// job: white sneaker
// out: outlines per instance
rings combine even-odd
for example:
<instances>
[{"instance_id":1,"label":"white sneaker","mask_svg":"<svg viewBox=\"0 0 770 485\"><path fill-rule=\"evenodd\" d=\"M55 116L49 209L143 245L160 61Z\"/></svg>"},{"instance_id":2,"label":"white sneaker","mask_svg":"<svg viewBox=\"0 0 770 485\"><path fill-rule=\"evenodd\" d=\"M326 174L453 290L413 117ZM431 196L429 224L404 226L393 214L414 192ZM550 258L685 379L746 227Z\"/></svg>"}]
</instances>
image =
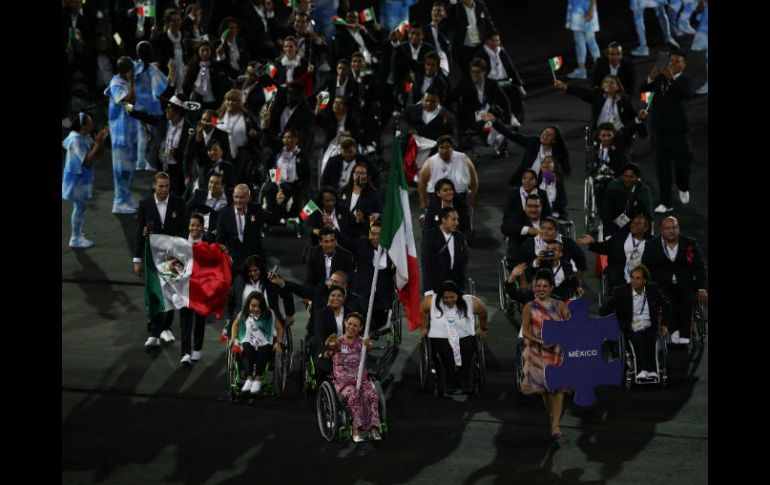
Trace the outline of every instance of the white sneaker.
<instances>
[{"instance_id":1,"label":"white sneaker","mask_svg":"<svg viewBox=\"0 0 770 485\"><path fill-rule=\"evenodd\" d=\"M184 365L191 366L192 362L190 354L185 354L180 361L180 365Z\"/></svg>"},{"instance_id":2,"label":"white sneaker","mask_svg":"<svg viewBox=\"0 0 770 485\"><path fill-rule=\"evenodd\" d=\"M649 48L645 46L639 46L631 51L631 55L633 56L640 57L644 57L649 55Z\"/></svg>"},{"instance_id":3,"label":"white sneaker","mask_svg":"<svg viewBox=\"0 0 770 485\"><path fill-rule=\"evenodd\" d=\"M668 37L670 38L666 39L666 43L678 49L680 48L680 46L676 40L672 37Z\"/></svg>"},{"instance_id":4,"label":"white sneaker","mask_svg":"<svg viewBox=\"0 0 770 485\"><path fill-rule=\"evenodd\" d=\"M251 389L251 394L257 394L260 392L262 384L261 381L257 380L253 380L252 382Z\"/></svg>"},{"instance_id":5,"label":"white sneaker","mask_svg":"<svg viewBox=\"0 0 770 485\"><path fill-rule=\"evenodd\" d=\"M643 370L639 372L636 377L638 379L643 379L648 377L648 375L647 371Z\"/></svg>"},{"instance_id":6,"label":"white sneaker","mask_svg":"<svg viewBox=\"0 0 770 485\"><path fill-rule=\"evenodd\" d=\"M577 68L572 71L565 76L570 79L587 79L587 70L584 68Z\"/></svg>"},{"instance_id":7,"label":"white sneaker","mask_svg":"<svg viewBox=\"0 0 770 485\"><path fill-rule=\"evenodd\" d=\"M648 372L646 377L649 378L653 378L657 379L658 378L658 374L655 372Z\"/></svg>"},{"instance_id":8,"label":"white sneaker","mask_svg":"<svg viewBox=\"0 0 770 485\"><path fill-rule=\"evenodd\" d=\"M202 356L202 352L201 351L193 350L191 358L192 361L197 361L201 360Z\"/></svg>"},{"instance_id":9,"label":"white sneaker","mask_svg":"<svg viewBox=\"0 0 770 485\"><path fill-rule=\"evenodd\" d=\"M664 213L673 211L673 208L665 206L666 205L660 204L654 209L655 214L656 213Z\"/></svg>"},{"instance_id":10,"label":"white sneaker","mask_svg":"<svg viewBox=\"0 0 770 485\"><path fill-rule=\"evenodd\" d=\"M674 331L671 335L671 343L674 344L679 344L680 342L679 333L678 329L677 331Z\"/></svg>"},{"instance_id":11,"label":"white sneaker","mask_svg":"<svg viewBox=\"0 0 770 485\"><path fill-rule=\"evenodd\" d=\"M90 240L87 239L82 236L78 236L70 239L69 243L69 247L74 248L89 248L94 246L94 243Z\"/></svg>"},{"instance_id":12,"label":"white sneaker","mask_svg":"<svg viewBox=\"0 0 770 485\"><path fill-rule=\"evenodd\" d=\"M696 34L696 30L692 27L688 21L684 20L684 21L680 20L677 26L679 31L683 34L690 35L694 35Z\"/></svg>"},{"instance_id":13,"label":"white sneaker","mask_svg":"<svg viewBox=\"0 0 770 485\"><path fill-rule=\"evenodd\" d=\"M679 344L682 345L687 345L690 343L690 339L688 338L679 338L678 341Z\"/></svg>"},{"instance_id":14,"label":"white sneaker","mask_svg":"<svg viewBox=\"0 0 770 485\"><path fill-rule=\"evenodd\" d=\"M146 340L145 345L144 343L145 348L157 347L160 346L160 342L158 338L157 337L153 337L151 336Z\"/></svg>"},{"instance_id":15,"label":"white sneaker","mask_svg":"<svg viewBox=\"0 0 770 485\"><path fill-rule=\"evenodd\" d=\"M706 83L695 91L698 95L708 94L708 82L706 82Z\"/></svg>"},{"instance_id":16,"label":"white sneaker","mask_svg":"<svg viewBox=\"0 0 770 485\"><path fill-rule=\"evenodd\" d=\"M247 380L244 384L241 390L241 392L245 393L250 391L252 384L255 381L249 380Z\"/></svg>"},{"instance_id":17,"label":"white sneaker","mask_svg":"<svg viewBox=\"0 0 770 485\"><path fill-rule=\"evenodd\" d=\"M160 339L167 343L170 343L175 341L175 337L174 336L170 330L164 330L160 335Z\"/></svg>"},{"instance_id":18,"label":"white sneaker","mask_svg":"<svg viewBox=\"0 0 770 485\"><path fill-rule=\"evenodd\" d=\"M137 211L137 209L132 207L127 204L114 204L112 209L112 213L117 214L135 214Z\"/></svg>"},{"instance_id":19,"label":"white sneaker","mask_svg":"<svg viewBox=\"0 0 770 485\"><path fill-rule=\"evenodd\" d=\"M681 191L680 189L679 193L679 197L682 204L688 204L690 199L689 191Z\"/></svg>"}]
</instances>

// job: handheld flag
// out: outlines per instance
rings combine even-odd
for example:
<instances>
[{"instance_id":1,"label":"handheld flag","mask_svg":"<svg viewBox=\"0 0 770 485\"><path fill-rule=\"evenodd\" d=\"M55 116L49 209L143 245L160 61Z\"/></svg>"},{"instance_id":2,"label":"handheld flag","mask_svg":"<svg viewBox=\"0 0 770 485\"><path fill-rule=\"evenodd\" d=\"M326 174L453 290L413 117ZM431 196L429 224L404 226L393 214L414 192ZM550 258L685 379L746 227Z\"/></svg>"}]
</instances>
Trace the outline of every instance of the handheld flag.
<instances>
[{"instance_id":1,"label":"handheld flag","mask_svg":"<svg viewBox=\"0 0 770 485\"><path fill-rule=\"evenodd\" d=\"M648 109L652 101L654 94L653 92L642 92L640 96L641 97L641 101L646 104L646 106Z\"/></svg>"},{"instance_id":2,"label":"handheld flag","mask_svg":"<svg viewBox=\"0 0 770 485\"><path fill-rule=\"evenodd\" d=\"M337 16L333 16L332 18L333 22L337 25L348 26L349 24L343 19Z\"/></svg>"},{"instance_id":3,"label":"handheld flag","mask_svg":"<svg viewBox=\"0 0 770 485\"><path fill-rule=\"evenodd\" d=\"M270 77L274 78L277 73L278 70L276 66L271 62L269 62L266 66L266 71Z\"/></svg>"},{"instance_id":4,"label":"handheld flag","mask_svg":"<svg viewBox=\"0 0 770 485\"><path fill-rule=\"evenodd\" d=\"M310 200L303 208L299 215L303 221L308 219L310 215L311 215L315 212L320 210L314 201Z\"/></svg>"},{"instance_id":5,"label":"handheld flag","mask_svg":"<svg viewBox=\"0 0 770 485\"><path fill-rule=\"evenodd\" d=\"M555 71L559 70L562 65L563 61L563 60L562 56L555 56L557 57L549 58L549 63L554 81L556 81Z\"/></svg>"},{"instance_id":6,"label":"handheld flag","mask_svg":"<svg viewBox=\"0 0 770 485\"><path fill-rule=\"evenodd\" d=\"M359 17L361 22L364 23L371 21L375 21L375 12L373 7L371 7L365 10L364 10L359 13Z\"/></svg>"},{"instance_id":7,"label":"handheld flag","mask_svg":"<svg viewBox=\"0 0 770 485\"><path fill-rule=\"evenodd\" d=\"M275 96L277 92L277 86L273 85L272 85L263 89L266 104L267 103L271 103L275 97Z\"/></svg>"},{"instance_id":8,"label":"handheld flag","mask_svg":"<svg viewBox=\"0 0 770 485\"><path fill-rule=\"evenodd\" d=\"M330 99L330 93L325 90L320 93L322 96L320 102L320 107L322 110L326 109L329 103Z\"/></svg>"}]
</instances>

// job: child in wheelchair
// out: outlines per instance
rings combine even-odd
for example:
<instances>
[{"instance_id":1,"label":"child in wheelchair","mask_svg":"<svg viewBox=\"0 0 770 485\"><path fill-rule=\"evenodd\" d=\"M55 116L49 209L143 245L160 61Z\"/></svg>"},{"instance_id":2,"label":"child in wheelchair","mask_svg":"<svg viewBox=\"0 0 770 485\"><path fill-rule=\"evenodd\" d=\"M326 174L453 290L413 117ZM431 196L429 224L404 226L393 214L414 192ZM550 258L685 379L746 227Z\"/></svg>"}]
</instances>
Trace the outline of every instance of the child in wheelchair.
<instances>
[{"instance_id":1,"label":"child in wheelchair","mask_svg":"<svg viewBox=\"0 0 770 485\"><path fill-rule=\"evenodd\" d=\"M258 394L262 386L264 371L267 365L273 358L273 352L282 352L281 341L284 331L280 322L274 320L263 295L255 290L247 296L242 310L233 321L229 344L236 352L241 354L242 366L246 373L246 380L240 392L245 393Z\"/></svg>"},{"instance_id":2,"label":"child in wheelchair","mask_svg":"<svg viewBox=\"0 0 770 485\"><path fill-rule=\"evenodd\" d=\"M364 338L360 335L364 325L364 318L360 313L352 312L346 316L344 334L340 337L334 332L325 341L326 351L324 355L331 358L333 363L333 379L336 393L344 397L353 417L353 442L361 442L365 440L365 434L369 432L369 437L374 440L381 440L380 427L380 418L378 409L379 401L379 396L374 384L369 380L365 367L362 376L362 384L360 389L356 389L358 371L361 360L362 345L366 346L367 350L371 350L371 342L368 336Z\"/></svg>"}]
</instances>

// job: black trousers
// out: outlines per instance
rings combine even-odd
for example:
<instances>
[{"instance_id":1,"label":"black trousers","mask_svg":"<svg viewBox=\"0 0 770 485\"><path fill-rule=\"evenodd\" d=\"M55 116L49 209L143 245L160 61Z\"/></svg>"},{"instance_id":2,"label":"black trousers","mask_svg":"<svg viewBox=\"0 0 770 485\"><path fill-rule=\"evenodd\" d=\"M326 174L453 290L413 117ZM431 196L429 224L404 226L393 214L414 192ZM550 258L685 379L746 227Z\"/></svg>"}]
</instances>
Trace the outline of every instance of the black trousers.
<instances>
[{"instance_id":1,"label":"black trousers","mask_svg":"<svg viewBox=\"0 0 770 485\"><path fill-rule=\"evenodd\" d=\"M628 337L634 347L636 359L637 373L643 370L650 372L657 372L655 361L655 344L657 339L658 331L654 326L649 328L628 334Z\"/></svg>"},{"instance_id":2,"label":"black trousers","mask_svg":"<svg viewBox=\"0 0 770 485\"><path fill-rule=\"evenodd\" d=\"M511 106L511 111L520 123L525 122L523 102L518 86L513 85L513 83L503 82L499 84L501 88L508 98ZM510 120L503 120L503 124L507 124Z\"/></svg>"},{"instance_id":3,"label":"black trousers","mask_svg":"<svg viewBox=\"0 0 770 485\"><path fill-rule=\"evenodd\" d=\"M173 321L173 310L168 311L157 314L151 318L148 322L148 335L154 337L158 338L161 332L165 330L169 330Z\"/></svg>"},{"instance_id":4,"label":"black trousers","mask_svg":"<svg viewBox=\"0 0 770 485\"><path fill-rule=\"evenodd\" d=\"M676 185L680 191L689 191L690 185L690 168L693 156L688 135L684 133L680 134L672 134L652 132L652 142L655 156L661 203L668 207L672 206L671 186L672 182L672 166Z\"/></svg>"},{"instance_id":5,"label":"black trousers","mask_svg":"<svg viewBox=\"0 0 770 485\"><path fill-rule=\"evenodd\" d=\"M264 375L265 367L272 358L273 348L271 344L266 345L255 348L249 343L247 342L243 344L243 357L245 361L241 363L248 376L260 376Z\"/></svg>"},{"instance_id":6,"label":"black trousers","mask_svg":"<svg viewBox=\"0 0 770 485\"><path fill-rule=\"evenodd\" d=\"M184 179L183 166L179 163L171 164L163 163L161 166L162 170L166 172L169 176L170 182L170 193L179 197L183 197L186 190Z\"/></svg>"},{"instance_id":7,"label":"black trousers","mask_svg":"<svg viewBox=\"0 0 770 485\"><path fill-rule=\"evenodd\" d=\"M194 311L188 308L181 308L180 313L181 345L181 355L190 354L192 350L199 351L202 349L205 327L205 316L201 315Z\"/></svg>"},{"instance_id":8,"label":"black trousers","mask_svg":"<svg viewBox=\"0 0 770 485\"><path fill-rule=\"evenodd\" d=\"M665 293L671 303L672 313L671 323L669 329L670 333L679 330L679 338L690 338L691 334L692 313L694 304L695 293L691 290L684 289L679 285L674 285Z\"/></svg>"},{"instance_id":9,"label":"black trousers","mask_svg":"<svg viewBox=\"0 0 770 485\"><path fill-rule=\"evenodd\" d=\"M430 338L433 358L441 361L441 366L437 366L440 382L443 380L448 387L460 388L464 385L470 385L470 378L471 362L476 349L476 343L475 336L467 336L459 339L462 364L458 369L455 364L453 352L448 340L444 338ZM446 373L446 377L440 375L442 371Z\"/></svg>"}]
</instances>

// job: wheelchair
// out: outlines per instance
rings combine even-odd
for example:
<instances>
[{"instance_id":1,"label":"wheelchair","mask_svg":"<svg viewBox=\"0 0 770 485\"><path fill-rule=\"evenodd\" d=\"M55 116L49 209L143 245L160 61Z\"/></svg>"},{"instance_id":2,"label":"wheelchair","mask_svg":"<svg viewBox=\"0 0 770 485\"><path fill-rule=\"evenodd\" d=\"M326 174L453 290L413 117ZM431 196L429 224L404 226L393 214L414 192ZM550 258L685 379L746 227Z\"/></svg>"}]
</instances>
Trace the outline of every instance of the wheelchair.
<instances>
[{"instance_id":1,"label":"wheelchair","mask_svg":"<svg viewBox=\"0 0 770 485\"><path fill-rule=\"evenodd\" d=\"M322 382L318 390L316 402L317 417L319 430L323 438L329 442L337 441L343 444L352 441L354 431L352 414L345 398L337 393L332 380L330 376ZM362 386L372 384L375 388L379 397L378 409L380 421L379 427L382 438L386 439L388 431L387 420L387 410L385 396L380 384L375 378L369 378L367 382L362 382Z\"/></svg>"},{"instance_id":2,"label":"wheelchair","mask_svg":"<svg viewBox=\"0 0 770 485\"><path fill-rule=\"evenodd\" d=\"M282 353L273 352L273 360L267 364L263 373L262 387L260 394L270 395L275 398L279 398L285 395L288 377L291 367L293 356L291 331L290 327L286 327L284 336L281 342ZM241 368L241 351L232 347L227 348L228 401L232 404L242 397L241 389L246 372Z\"/></svg>"},{"instance_id":3,"label":"wheelchair","mask_svg":"<svg viewBox=\"0 0 770 485\"><path fill-rule=\"evenodd\" d=\"M705 314L703 302L696 299L694 303L691 320L691 328L690 345L688 351L691 362L697 362L702 358L705 345L705 339L707 332L707 321Z\"/></svg>"},{"instance_id":4,"label":"wheelchair","mask_svg":"<svg viewBox=\"0 0 770 485\"><path fill-rule=\"evenodd\" d=\"M388 312L386 325L373 331L371 355L371 368L367 367L368 371L382 381L386 379L391 368L398 354L402 339L403 327L403 308L395 293L393 294L393 302ZM385 338L380 342L381 336Z\"/></svg>"},{"instance_id":5,"label":"wheelchair","mask_svg":"<svg viewBox=\"0 0 770 485\"><path fill-rule=\"evenodd\" d=\"M300 347L299 356L300 362L299 367L300 377L299 381L300 387L300 393L307 399L311 393L317 390L319 385L318 380L318 370L317 372L318 357L312 355L307 338L304 337L300 339Z\"/></svg>"},{"instance_id":6,"label":"wheelchair","mask_svg":"<svg viewBox=\"0 0 770 485\"><path fill-rule=\"evenodd\" d=\"M644 378L637 378L637 373L636 352L632 342L625 335L620 339L621 353L624 357L624 366L623 383L626 389L631 389L632 385L660 384L662 387L666 387L668 382L667 369L667 357L668 353L666 343L666 339L658 329L655 347L655 351L656 377Z\"/></svg>"}]
</instances>

